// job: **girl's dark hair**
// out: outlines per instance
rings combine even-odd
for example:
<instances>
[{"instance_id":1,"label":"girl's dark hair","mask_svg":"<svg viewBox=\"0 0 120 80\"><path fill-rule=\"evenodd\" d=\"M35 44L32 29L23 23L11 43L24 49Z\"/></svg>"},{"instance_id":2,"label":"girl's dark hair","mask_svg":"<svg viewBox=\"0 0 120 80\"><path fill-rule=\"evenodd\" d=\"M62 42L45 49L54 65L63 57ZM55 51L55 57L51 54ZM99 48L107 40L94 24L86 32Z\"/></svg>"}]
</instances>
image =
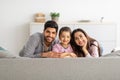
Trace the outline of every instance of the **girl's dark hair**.
<instances>
[{"instance_id":1,"label":"girl's dark hair","mask_svg":"<svg viewBox=\"0 0 120 80\"><path fill-rule=\"evenodd\" d=\"M55 21L51 20L50 20L46 22L44 26L44 31L48 28L55 28L57 33L58 29L58 25Z\"/></svg>"},{"instance_id":2,"label":"girl's dark hair","mask_svg":"<svg viewBox=\"0 0 120 80\"><path fill-rule=\"evenodd\" d=\"M71 35L71 42L70 42L72 46L73 50L78 57L85 57L83 50L82 52L82 47L78 46L75 41L74 34L77 32L82 32L85 36L86 37L88 42L87 43L87 48L89 52L89 50L91 45L94 45L98 47L99 55L100 56L101 56L100 51L99 43L98 46L94 44L94 40L95 42L96 40L88 36L87 34L83 29L79 28L74 30L73 31Z\"/></svg>"},{"instance_id":3,"label":"girl's dark hair","mask_svg":"<svg viewBox=\"0 0 120 80\"><path fill-rule=\"evenodd\" d=\"M64 30L65 31L70 32L70 37L71 35L71 29L69 27L65 26L66 27L62 27L59 32L59 38L61 34Z\"/></svg>"}]
</instances>

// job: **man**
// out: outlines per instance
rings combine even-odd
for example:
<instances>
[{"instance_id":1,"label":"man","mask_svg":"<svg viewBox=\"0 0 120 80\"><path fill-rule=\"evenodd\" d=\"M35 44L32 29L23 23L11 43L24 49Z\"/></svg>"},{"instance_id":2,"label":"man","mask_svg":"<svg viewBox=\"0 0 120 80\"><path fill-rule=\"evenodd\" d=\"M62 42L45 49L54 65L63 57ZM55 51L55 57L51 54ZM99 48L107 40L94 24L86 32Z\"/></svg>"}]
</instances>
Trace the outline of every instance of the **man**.
<instances>
[{"instance_id":1,"label":"man","mask_svg":"<svg viewBox=\"0 0 120 80\"><path fill-rule=\"evenodd\" d=\"M44 30L43 33L36 33L30 36L30 37L26 44L20 52L20 56L24 57L37 58L43 58L41 57L50 58L57 58L61 56L59 55L61 54L50 51L52 50L52 46L57 43L59 42L56 40L55 39L57 34L58 28L58 24L54 21L47 21L44 26Z\"/></svg>"}]
</instances>

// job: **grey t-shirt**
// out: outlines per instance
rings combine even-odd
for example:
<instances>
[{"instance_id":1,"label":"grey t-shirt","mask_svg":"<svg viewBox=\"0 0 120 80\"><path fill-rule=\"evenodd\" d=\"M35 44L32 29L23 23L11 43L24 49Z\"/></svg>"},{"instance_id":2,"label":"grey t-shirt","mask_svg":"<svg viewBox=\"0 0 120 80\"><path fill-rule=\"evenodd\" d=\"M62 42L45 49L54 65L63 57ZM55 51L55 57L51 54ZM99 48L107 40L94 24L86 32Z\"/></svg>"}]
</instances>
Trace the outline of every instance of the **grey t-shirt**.
<instances>
[{"instance_id":1,"label":"grey t-shirt","mask_svg":"<svg viewBox=\"0 0 120 80\"><path fill-rule=\"evenodd\" d=\"M46 51L45 50L44 47L45 49L44 41L44 37L43 33L36 33L32 35L31 35L28 40L26 44L25 44L23 48L20 52L20 56L23 57L27 57L36 58L40 58L40 54ZM52 46L57 43L58 43L58 40L54 40L50 46L48 47L48 51L51 51L52 50Z\"/></svg>"}]
</instances>

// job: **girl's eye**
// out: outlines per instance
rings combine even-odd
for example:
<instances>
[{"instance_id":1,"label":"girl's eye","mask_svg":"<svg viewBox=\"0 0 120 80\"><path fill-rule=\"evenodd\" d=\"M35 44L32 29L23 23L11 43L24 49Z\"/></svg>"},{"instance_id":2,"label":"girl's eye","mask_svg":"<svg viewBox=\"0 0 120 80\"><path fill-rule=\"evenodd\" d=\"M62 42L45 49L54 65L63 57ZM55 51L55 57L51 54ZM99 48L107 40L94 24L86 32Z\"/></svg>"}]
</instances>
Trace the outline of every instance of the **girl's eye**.
<instances>
[{"instance_id":1,"label":"girl's eye","mask_svg":"<svg viewBox=\"0 0 120 80\"><path fill-rule=\"evenodd\" d=\"M70 36L67 36L67 38L70 38Z\"/></svg>"}]
</instances>

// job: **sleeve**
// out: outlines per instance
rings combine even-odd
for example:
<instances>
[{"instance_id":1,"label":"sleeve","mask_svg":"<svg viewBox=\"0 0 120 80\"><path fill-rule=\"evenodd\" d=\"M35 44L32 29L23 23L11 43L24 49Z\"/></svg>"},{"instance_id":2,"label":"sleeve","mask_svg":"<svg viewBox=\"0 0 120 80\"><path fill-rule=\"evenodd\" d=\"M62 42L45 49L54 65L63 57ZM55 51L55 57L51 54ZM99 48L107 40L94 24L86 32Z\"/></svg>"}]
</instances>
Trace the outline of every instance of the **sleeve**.
<instances>
[{"instance_id":1,"label":"sleeve","mask_svg":"<svg viewBox=\"0 0 120 80\"><path fill-rule=\"evenodd\" d=\"M34 54L35 50L35 49L38 45L40 41L39 42L40 38L38 36L34 35L33 35L31 36L30 37L25 45L21 51L20 54L22 54L23 58L24 57L36 58L40 57L40 53L36 54Z\"/></svg>"},{"instance_id":2,"label":"sleeve","mask_svg":"<svg viewBox=\"0 0 120 80\"><path fill-rule=\"evenodd\" d=\"M90 48L91 56L94 57L99 57L98 44L96 41L93 43L95 45L91 45Z\"/></svg>"},{"instance_id":3,"label":"sleeve","mask_svg":"<svg viewBox=\"0 0 120 80\"><path fill-rule=\"evenodd\" d=\"M58 44L55 44L52 49L53 52L59 52L59 49Z\"/></svg>"}]
</instances>

